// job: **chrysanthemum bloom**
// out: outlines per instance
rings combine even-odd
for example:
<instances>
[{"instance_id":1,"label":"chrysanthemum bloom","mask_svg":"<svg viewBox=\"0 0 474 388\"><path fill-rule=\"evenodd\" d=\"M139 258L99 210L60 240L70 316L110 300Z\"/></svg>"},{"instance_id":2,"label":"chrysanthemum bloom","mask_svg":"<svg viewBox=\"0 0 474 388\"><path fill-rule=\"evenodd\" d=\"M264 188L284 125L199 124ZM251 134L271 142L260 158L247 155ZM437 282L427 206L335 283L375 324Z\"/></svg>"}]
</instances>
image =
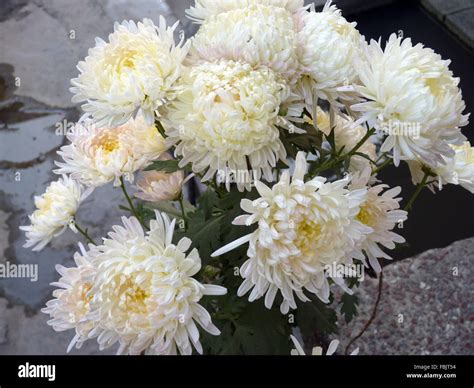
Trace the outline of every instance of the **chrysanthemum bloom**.
<instances>
[{"instance_id":1,"label":"chrysanthemum bloom","mask_svg":"<svg viewBox=\"0 0 474 388\"><path fill-rule=\"evenodd\" d=\"M299 84L305 97L305 101L311 106L314 102L314 96L331 102L336 105L336 98L349 98L348 94L338 89L352 84L357 78L357 74L354 68L354 58L360 55L361 46L364 39L355 27L357 23L349 23L341 14L339 9L328 1L321 12L316 12L313 5L309 11L299 12L298 17L300 26L297 36L298 47L297 52L301 67L302 77Z\"/></svg>"},{"instance_id":2,"label":"chrysanthemum bloom","mask_svg":"<svg viewBox=\"0 0 474 388\"><path fill-rule=\"evenodd\" d=\"M93 191L89 189L84 190L82 185L70 177L64 175L57 180L51 183L43 194L34 198L36 209L29 217L31 225L19 227L25 232L27 240L24 246L26 248L33 247L32 251L38 251L44 248L53 238L58 236L64 232L69 225L73 228L72 222L80 204Z\"/></svg>"},{"instance_id":3,"label":"chrysanthemum bloom","mask_svg":"<svg viewBox=\"0 0 474 388\"><path fill-rule=\"evenodd\" d=\"M466 141L462 146L451 145L455 153L454 157L450 158L445 158L446 164L445 164L431 170L437 176L430 185L430 187L433 191L436 186L440 191L443 185L450 184L459 185L474 194L474 147L471 147L470 142ZM424 176L422 165L416 162L409 162L413 183L417 184L421 182Z\"/></svg>"},{"instance_id":4,"label":"chrysanthemum bloom","mask_svg":"<svg viewBox=\"0 0 474 388\"><path fill-rule=\"evenodd\" d=\"M117 126L125 123L140 110L148 124L152 124L154 119L154 112L165 101L172 96L174 83L180 76L182 68L182 63L188 51L188 44L184 45L182 39L176 46L173 35L178 23L170 27L166 27L165 19L161 16L159 27L155 26L151 20L145 19L137 24L132 21L125 21L121 24L115 24L113 33L109 35L109 43L97 38L95 47L89 50L89 55L77 65L81 75L71 81L72 85L71 92L75 94L72 101L82 103L84 111L90 113L99 126Z\"/></svg>"},{"instance_id":5,"label":"chrysanthemum bloom","mask_svg":"<svg viewBox=\"0 0 474 388\"><path fill-rule=\"evenodd\" d=\"M296 34L293 15L284 8L261 5L252 5L245 8L240 8L223 13L213 15L206 20L193 38L190 52L191 56L191 62L206 60L210 61L223 59L246 62L256 68L262 65L267 66L280 75L288 82L292 83L297 80L299 66L296 54Z\"/></svg>"},{"instance_id":6,"label":"chrysanthemum bloom","mask_svg":"<svg viewBox=\"0 0 474 388\"><path fill-rule=\"evenodd\" d=\"M204 182L213 177L216 172L229 170L237 176L260 177L261 172L269 182L273 179L272 170L278 160L285 160L286 152L280 138L278 126L297 132L300 131L287 118L280 115L280 109L285 102L291 100L292 96L288 86L271 70L264 67L255 70L247 63L222 60L214 63L204 62L190 69L189 73L184 74L181 83L181 92L167 108L164 122L169 145L176 145L176 153L182 156L180 167L191 163L194 173L206 172L203 178ZM234 179L230 174L226 174L226 184L228 188L231 180L236 181L239 190L250 189L251 179ZM287 115L300 116L302 108L301 104L296 103L284 108Z\"/></svg>"},{"instance_id":7,"label":"chrysanthemum bloom","mask_svg":"<svg viewBox=\"0 0 474 388\"><path fill-rule=\"evenodd\" d=\"M270 309L279 290L284 300L279 308L283 314L297 307L294 294L302 301L311 300L304 294L305 290L316 295L324 302L328 303L329 287L327 277L332 275L324 272L327 265L342 264L352 264L352 251L363 242L365 236L373 230L359 222L356 217L360 210L359 206L364 202L367 194L366 189L350 191L345 188L349 182L348 178L330 183L323 177L317 177L305 183L304 178L307 168L304 152L297 153L295 169L291 182L289 172L285 171L282 175L280 181L271 188L256 180L256 187L261 197L253 201L246 199L241 200L241 208L250 214L237 217L233 223L237 225L250 225L258 222L258 228L253 232L217 250L212 256L219 256L249 241L248 259L240 269L241 276L245 279L239 288L238 295L242 296L250 290L249 302L265 296L265 306ZM333 277L333 280L347 290L341 278Z\"/></svg>"},{"instance_id":8,"label":"chrysanthemum bloom","mask_svg":"<svg viewBox=\"0 0 474 388\"><path fill-rule=\"evenodd\" d=\"M452 157L454 153L449 144L461 145L465 139L459 128L468 124L468 116L463 114L465 106L459 86L459 79L454 77L448 67L450 60L442 60L439 55L420 44L413 46L410 39L402 39L392 33L383 51L379 42L371 41L365 50L365 58L355 63L361 83L355 88L366 101L352 106L353 110L361 114L359 122L367 121L370 127L374 127L383 131L388 135L380 150L384 153L393 149L394 164L398 165L401 160L416 160L434 167L445 162L444 157Z\"/></svg>"},{"instance_id":9,"label":"chrysanthemum bloom","mask_svg":"<svg viewBox=\"0 0 474 388\"><path fill-rule=\"evenodd\" d=\"M93 298L91 291L92 287L92 281L95 271L94 266L89 262L87 253L83 245L79 242L80 252L75 252L74 259L77 267L66 268L61 265L56 265L56 270L61 276L60 280L51 284L51 285L59 288L53 291L54 298L46 303L46 307L41 310L44 313L50 315L51 319L47 322L54 330L59 332L74 329L75 334L67 349L68 353L74 346L79 349L88 338L91 331L94 327L94 322L87 318L90 311L90 304Z\"/></svg>"},{"instance_id":10,"label":"chrysanthemum bloom","mask_svg":"<svg viewBox=\"0 0 474 388\"><path fill-rule=\"evenodd\" d=\"M206 331L213 335L220 335L219 330L212 324L210 314L198 303L204 295L224 295L227 289L214 285L203 285L192 277L201 269L201 261L196 248L186 254L192 241L184 236L176 245L172 243L175 220L170 221L166 214L156 213L156 218L150 222L150 230L145 233L137 218L122 218L123 226L114 226L113 230L98 248L90 251L91 259L97 270L92 291L93 298L90 317L97 325L90 336L96 336L101 350L120 342L118 353L139 354L143 352L150 354L191 354L193 347L202 354L197 323Z\"/></svg>"},{"instance_id":11,"label":"chrysanthemum bloom","mask_svg":"<svg viewBox=\"0 0 474 388\"><path fill-rule=\"evenodd\" d=\"M160 171L144 171L137 183L138 190L134 195L136 197L145 201L155 202L172 200L171 201L178 199L181 194L182 188L186 181L190 179L191 175L190 175L185 179L183 170L181 170L171 173Z\"/></svg>"},{"instance_id":12,"label":"chrysanthemum bloom","mask_svg":"<svg viewBox=\"0 0 474 388\"><path fill-rule=\"evenodd\" d=\"M348 116L343 114L336 114L334 122L334 136L336 149L339 151L343 148L343 152L347 153L353 149L366 134L367 130L363 126L354 124L354 120ZM316 120L318 129L322 131L325 135L329 135L331 131L330 119L329 114L318 107L317 110L317 118ZM356 155L351 158L349 169L352 172L361 171L370 165L370 161L362 156ZM358 152L366 155L374 162L377 158L376 147L370 138L358 148Z\"/></svg>"},{"instance_id":13,"label":"chrysanthemum bloom","mask_svg":"<svg viewBox=\"0 0 474 388\"><path fill-rule=\"evenodd\" d=\"M292 349L291 354L293 356L305 356L306 354L303 348L294 335L290 335L290 337L295 346L295 349ZM337 349L339 345L339 340L335 339L330 342L327 350L325 355L333 355ZM322 347L318 346L312 349L312 355L320 356L323 355L323 351ZM359 352L359 348L357 348L349 355L357 355Z\"/></svg>"},{"instance_id":14,"label":"chrysanthemum bloom","mask_svg":"<svg viewBox=\"0 0 474 388\"><path fill-rule=\"evenodd\" d=\"M377 258L393 259L387 254L380 248L394 249L397 243L404 243L405 239L393 231L397 225L406 221L408 212L399 209L402 198L395 198L401 191L401 187L396 187L386 190L388 186L384 184L380 184L368 188L367 193L367 198L361 206L356 218L363 224L368 226L372 229L371 233L367 235L361 246L367 257L372 268L378 273L382 270ZM371 171L370 167L366 167L362 172L354 174L351 184L349 188L353 190L366 188L371 177ZM365 261L364 257L360 256L360 260Z\"/></svg>"},{"instance_id":15,"label":"chrysanthemum bloom","mask_svg":"<svg viewBox=\"0 0 474 388\"><path fill-rule=\"evenodd\" d=\"M283 8L293 13L302 8L304 4L304 0L196 0L194 6L186 10L186 13L189 18L194 21L200 23L207 19L211 16L237 9L245 8L251 5L265 5Z\"/></svg>"},{"instance_id":16,"label":"chrysanthemum bloom","mask_svg":"<svg viewBox=\"0 0 474 388\"><path fill-rule=\"evenodd\" d=\"M76 125L73 131L68 137L71 143L62 147L58 153L65 162L56 162L59 169L55 170L56 173L67 173L87 186L100 186L112 181L119 186L119 178L125 176L127 180L133 181L135 172L158 158L166 149L165 142L154 125L147 125L140 115L136 119L132 119L127 123L117 128L99 128L88 121Z\"/></svg>"}]
</instances>

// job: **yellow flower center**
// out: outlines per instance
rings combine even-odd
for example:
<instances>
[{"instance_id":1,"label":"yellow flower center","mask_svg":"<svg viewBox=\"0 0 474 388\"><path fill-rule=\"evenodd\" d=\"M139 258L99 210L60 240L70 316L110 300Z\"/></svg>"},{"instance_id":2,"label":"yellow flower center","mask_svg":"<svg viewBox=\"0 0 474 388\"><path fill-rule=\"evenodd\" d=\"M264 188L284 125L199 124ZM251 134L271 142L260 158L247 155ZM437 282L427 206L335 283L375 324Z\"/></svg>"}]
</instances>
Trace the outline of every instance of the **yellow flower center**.
<instances>
[{"instance_id":1,"label":"yellow flower center","mask_svg":"<svg viewBox=\"0 0 474 388\"><path fill-rule=\"evenodd\" d=\"M122 285L121 290L122 298L124 301L126 309L133 312L138 313L145 313L147 309L145 302L149 295L148 293L139 286L130 278Z\"/></svg>"},{"instance_id":2,"label":"yellow flower center","mask_svg":"<svg viewBox=\"0 0 474 388\"><path fill-rule=\"evenodd\" d=\"M119 149L120 145L120 143L118 137L111 133L103 132L96 136L92 143L94 147L98 148L96 149L101 149L107 153L107 154Z\"/></svg>"},{"instance_id":3,"label":"yellow flower center","mask_svg":"<svg viewBox=\"0 0 474 388\"><path fill-rule=\"evenodd\" d=\"M441 82L436 78L429 78L425 80L426 87L427 85L431 92L434 96L439 96L441 93L443 88Z\"/></svg>"},{"instance_id":4,"label":"yellow flower center","mask_svg":"<svg viewBox=\"0 0 474 388\"><path fill-rule=\"evenodd\" d=\"M315 247L321 233L321 226L313 221L304 221L299 223L296 230L297 235L296 239L294 243L302 253L304 256L308 256L314 253Z\"/></svg>"},{"instance_id":5,"label":"yellow flower center","mask_svg":"<svg viewBox=\"0 0 474 388\"><path fill-rule=\"evenodd\" d=\"M360 210L356 217L357 220L366 225L371 226L374 220L373 211L368 207L370 206L362 206Z\"/></svg>"},{"instance_id":6,"label":"yellow flower center","mask_svg":"<svg viewBox=\"0 0 474 388\"><path fill-rule=\"evenodd\" d=\"M125 69L123 68L133 69L135 66L135 61L137 53L136 51L130 50L124 50L119 60L117 65L117 69L119 73L123 71Z\"/></svg>"}]
</instances>

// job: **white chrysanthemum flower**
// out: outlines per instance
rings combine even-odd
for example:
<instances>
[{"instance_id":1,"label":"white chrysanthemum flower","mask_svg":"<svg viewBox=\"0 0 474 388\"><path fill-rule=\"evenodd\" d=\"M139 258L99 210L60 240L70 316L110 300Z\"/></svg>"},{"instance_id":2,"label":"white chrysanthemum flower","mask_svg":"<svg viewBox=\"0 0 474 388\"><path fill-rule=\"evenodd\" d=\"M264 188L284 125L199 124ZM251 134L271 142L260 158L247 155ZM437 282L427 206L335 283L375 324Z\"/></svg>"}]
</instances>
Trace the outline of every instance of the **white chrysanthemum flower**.
<instances>
[{"instance_id":1,"label":"white chrysanthemum flower","mask_svg":"<svg viewBox=\"0 0 474 388\"><path fill-rule=\"evenodd\" d=\"M134 195L136 197L145 201L155 202L172 200L176 200L180 197L184 184L194 175L188 175L185 180L184 171L180 170L172 173L168 173L161 171L144 171L141 178L137 183L138 190Z\"/></svg>"},{"instance_id":2,"label":"white chrysanthemum flower","mask_svg":"<svg viewBox=\"0 0 474 388\"><path fill-rule=\"evenodd\" d=\"M295 336L290 335L290 337L295 346L295 349L292 349L291 354L293 356L305 356L306 354L303 348ZM339 345L339 340L335 339L330 342L330 343L326 352L326 355L333 355L337 349ZM323 355L323 351L322 347L318 346L312 349L312 355L320 356ZM359 348L357 348L349 354L351 355L357 355L359 352Z\"/></svg>"},{"instance_id":3,"label":"white chrysanthemum flower","mask_svg":"<svg viewBox=\"0 0 474 388\"><path fill-rule=\"evenodd\" d=\"M180 163L181 168L191 162L193 171L197 173L207 171L203 178L204 182L213 177L216 172L229 170L237 176L244 175L260 177L261 172L268 181L273 180L272 169L279 160L286 160L286 151L280 139L278 126L297 132L301 131L289 122L288 118L294 120L301 115L302 105L297 103L291 103L292 95L288 86L278 78L272 70L264 67L255 70L247 63L222 60L214 63L204 62L190 69L189 73L184 74L181 83L181 92L173 102L169 105L163 122L166 128L168 145L176 145L176 153L182 156ZM250 189L250 179L235 179L239 190ZM286 109L287 118L280 116L280 108L289 101L289 105ZM225 174L227 187L229 187L231 178L229 174Z\"/></svg>"},{"instance_id":4,"label":"white chrysanthemum flower","mask_svg":"<svg viewBox=\"0 0 474 388\"><path fill-rule=\"evenodd\" d=\"M445 158L446 164L438 166L439 167L430 170L437 176L430 184L430 187L433 191L436 186L440 191L444 185L449 184L459 185L474 194L474 149L468 141L460 146L452 145L455 155L451 158ZM409 162L413 183L417 184L422 181L424 174L423 169L421 164L417 162Z\"/></svg>"},{"instance_id":5,"label":"white chrysanthemum flower","mask_svg":"<svg viewBox=\"0 0 474 388\"><path fill-rule=\"evenodd\" d=\"M301 9L304 4L304 0L196 0L195 5L186 10L187 16L192 20L198 23L201 23L210 17L215 15L237 9L249 7L251 5L257 5L257 4L284 8L290 12L294 13Z\"/></svg>"},{"instance_id":6,"label":"white chrysanthemum flower","mask_svg":"<svg viewBox=\"0 0 474 388\"><path fill-rule=\"evenodd\" d=\"M100 186L112 181L118 186L120 177L125 176L127 180L133 181L135 172L158 158L166 149L165 142L154 125L148 125L140 115L121 126L114 128L98 128L89 121L77 124L68 138L72 143L62 147L58 154L63 158L64 162L55 162L59 168L53 172L58 173L68 173L75 179L88 186Z\"/></svg>"},{"instance_id":7,"label":"white chrysanthemum flower","mask_svg":"<svg viewBox=\"0 0 474 388\"><path fill-rule=\"evenodd\" d=\"M362 139L367 134L367 129L360 125L355 125L353 119L346 115L342 114L336 114L334 122L334 135L335 145L338 151L342 149L346 153L352 150ZM328 136L331 132L330 115L318 107L316 121L318 129ZM351 158L349 169L350 172L362 171L368 166L370 166L370 161L362 156L356 155ZM369 139L359 147L358 152L366 155L374 162L377 158L376 147L369 137Z\"/></svg>"},{"instance_id":8,"label":"white chrysanthemum flower","mask_svg":"<svg viewBox=\"0 0 474 388\"><path fill-rule=\"evenodd\" d=\"M61 276L60 281L50 284L59 288L53 291L54 298L46 303L46 307L41 310L44 313L50 315L51 319L47 323L52 326L54 330L59 332L74 329L76 334L68 346L67 353L75 346L78 350L88 338L91 331L94 327L94 322L87 318L90 311L90 304L93 298L91 292L92 286L92 280L94 276L95 270L94 266L89 262L87 253L83 245L79 243L81 253L76 252L74 256L76 267L66 268L60 265L56 265L56 270Z\"/></svg>"},{"instance_id":9,"label":"white chrysanthemum flower","mask_svg":"<svg viewBox=\"0 0 474 388\"><path fill-rule=\"evenodd\" d=\"M224 295L227 289L214 285L203 285L192 277L201 269L201 260L196 248L187 254L192 241L184 236L176 245L172 243L175 220L170 221L167 215L156 212L156 218L150 222L150 230L145 233L137 218L122 218L123 226L114 226L113 230L100 246L90 251L91 259L97 270L92 291L93 296L90 317L98 325L89 336L96 336L101 349L108 348L117 342L121 343L117 353L139 354L143 352L150 354L191 354L193 347L202 354L202 347L199 340L200 336L196 323L212 335L219 335L219 330L212 324L210 314L198 303L204 295Z\"/></svg>"},{"instance_id":10,"label":"white chrysanthemum flower","mask_svg":"<svg viewBox=\"0 0 474 388\"><path fill-rule=\"evenodd\" d=\"M357 74L354 68L354 60L359 55L364 39L356 28L356 23L350 23L342 15L339 9L328 1L321 12L316 12L313 5L309 11L300 12L298 15L300 27L297 35L298 47L297 53L301 66L302 77L299 86L309 106L314 105L314 96L329 101L337 105L336 98L348 99L347 93L342 91L342 87L350 85L356 81Z\"/></svg>"},{"instance_id":11,"label":"white chrysanthemum flower","mask_svg":"<svg viewBox=\"0 0 474 388\"><path fill-rule=\"evenodd\" d=\"M27 248L32 247L32 251L38 251L44 248L53 238L58 236L64 232L69 225L74 230L72 222L80 204L85 198L91 194L91 189L84 190L81 184L70 177L64 175L56 181L51 182L46 189L45 193L34 198L36 209L29 217L31 225L19 227L25 232L27 240L23 247Z\"/></svg>"},{"instance_id":12,"label":"white chrysanthemum flower","mask_svg":"<svg viewBox=\"0 0 474 388\"><path fill-rule=\"evenodd\" d=\"M388 186L384 184L380 184L368 188L366 201L360 206L360 210L356 218L362 223L372 228L372 232L367 235L360 248L366 253L371 266L377 273L381 272L381 267L377 259L379 258L392 259L389 255L382 250L381 246L388 249L394 249L397 243L404 243L406 239L392 231L397 225L407 220L407 212L399 209L401 198L395 198L401 191L401 187L395 187L387 191ZM371 168L367 167L366 169L359 173L354 174L350 187L351 191L367 187L368 183L371 178ZM362 256L361 261L366 261Z\"/></svg>"},{"instance_id":13,"label":"white chrysanthemum flower","mask_svg":"<svg viewBox=\"0 0 474 388\"><path fill-rule=\"evenodd\" d=\"M296 54L296 35L295 26L292 14L283 8L260 5L252 5L245 8L241 8L211 16L200 28L193 39L190 53L192 62L201 60L210 61L223 59L246 62L256 68L262 65L267 66L280 75L288 82L292 83L297 80L299 66Z\"/></svg>"},{"instance_id":14,"label":"white chrysanthemum flower","mask_svg":"<svg viewBox=\"0 0 474 388\"><path fill-rule=\"evenodd\" d=\"M432 50L420 44L413 46L410 39L402 39L392 33L383 51L379 42L372 41L366 47L364 60L357 61L356 66L361 83L355 88L366 101L352 106L353 110L359 112L361 116L358 122L367 121L369 125L383 131L388 135L380 151L387 152L393 149L394 162L397 166L400 160L418 160L433 167L444 162L444 157L452 157L454 153L449 144L461 144L465 139L459 128L468 124L468 116L463 114L465 106L459 86L459 79L454 77L448 66L451 61L443 59Z\"/></svg>"},{"instance_id":15,"label":"white chrysanthemum flower","mask_svg":"<svg viewBox=\"0 0 474 388\"><path fill-rule=\"evenodd\" d=\"M89 55L77 65L81 75L71 81L73 86L70 91L75 94L72 101L82 103L84 111L91 114L99 126L117 126L125 123L140 110L149 124L153 123L154 113L173 93L173 85L180 75L182 68L182 63L187 54L189 44L183 45L183 39L176 46L173 35L178 23L168 28L164 19L161 15L159 27L155 26L151 20L145 19L137 24L132 21L125 21L121 24L115 24L113 33L109 35L109 43L97 38L95 47L89 50Z\"/></svg>"},{"instance_id":16,"label":"white chrysanthemum flower","mask_svg":"<svg viewBox=\"0 0 474 388\"><path fill-rule=\"evenodd\" d=\"M246 199L241 200L241 208L250 214L237 217L233 223L237 225L251 225L258 222L258 228L253 232L217 250L212 256L219 256L249 241L248 259L240 269L241 276L245 279L239 288L238 295L242 296L250 290L249 302L265 296L265 306L270 309L279 290L284 300L279 308L283 314L297 307L294 294L303 302L311 300L304 294L305 290L318 296L323 302L328 303L329 287L327 277L331 276L330 272L325 273L325 266L337 264L352 264L352 253L362 242L371 229L356 220L360 205L366 200L366 189L350 191L346 188L349 178L330 183L324 177L317 177L305 183L304 179L307 169L304 152L298 152L296 160L295 169L291 183L289 172L285 170L279 182L270 189L259 181L254 182L261 197L253 201ZM333 277L334 282L342 286L346 291L350 292L341 278Z\"/></svg>"}]
</instances>

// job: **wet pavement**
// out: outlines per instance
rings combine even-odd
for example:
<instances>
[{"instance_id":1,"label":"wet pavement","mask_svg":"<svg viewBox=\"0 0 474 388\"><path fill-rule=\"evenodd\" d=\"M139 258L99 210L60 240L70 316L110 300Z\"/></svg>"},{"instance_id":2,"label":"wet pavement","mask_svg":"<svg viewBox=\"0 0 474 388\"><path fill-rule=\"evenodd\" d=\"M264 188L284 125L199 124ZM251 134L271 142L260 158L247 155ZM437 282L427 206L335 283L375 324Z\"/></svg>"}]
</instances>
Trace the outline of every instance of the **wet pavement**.
<instances>
[{"instance_id":1,"label":"wet pavement","mask_svg":"<svg viewBox=\"0 0 474 388\"><path fill-rule=\"evenodd\" d=\"M77 75L76 64L93 44L95 36L108 37L115 20L150 18L156 22L162 13L170 23L184 19L184 10L190 1L163 1L133 0L133 7L130 0L77 1L69 0L3 0L0 6L0 263L39 263L39 281L31 283L29 279L0 279L0 354L64 354L71 333L54 333L46 323L47 317L38 311L51 296L50 282L57 280L55 264L71 265L78 237L69 230L38 254L22 248L24 237L17 227L27 223L27 217L34 209L33 196L41 194L49 182L56 178L52 172L56 150L65 142L64 127L78 119L80 112L70 101L69 79ZM443 250L428 253L386 268L387 287L382 304L383 315L392 317L373 326L379 333L368 334L366 342L360 339L361 353L420 353L424 351L463 354L472 353L472 267L468 265L474 259L474 239L469 239L446 248L450 253L444 256ZM448 188L435 197L429 193L423 194L403 233L414 243L410 249L399 254L401 258L435 247L441 247L474 235L474 212L472 196L458 188ZM452 59L455 73L461 77L467 105L474 106L474 78L470 73L472 66L472 54L419 9L386 6L377 10L352 16L366 36L374 36L401 29ZM122 200L121 193L109 185L97 190L80 209L78 216L80 223L88 227L93 237L103 236L119 219L121 213L116 207ZM377 288L369 278L361 288L362 315L357 322L364 322L365 310L371 306ZM411 325L394 328L391 318L402 309ZM407 171L400 170L386 178L389 182L404 179L404 187L412 189L407 180ZM462 269L462 276L453 278L448 269L457 263ZM93 343L75 353L99 353ZM196 27L187 20L183 25L188 37ZM455 326L450 337L446 337L445 322ZM421 293L417 292L422 281L428 288ZM352 326L340 330L348 336ZM420 301L415 303L417 293L421 295Z\"/></svg>"}]
</instances>

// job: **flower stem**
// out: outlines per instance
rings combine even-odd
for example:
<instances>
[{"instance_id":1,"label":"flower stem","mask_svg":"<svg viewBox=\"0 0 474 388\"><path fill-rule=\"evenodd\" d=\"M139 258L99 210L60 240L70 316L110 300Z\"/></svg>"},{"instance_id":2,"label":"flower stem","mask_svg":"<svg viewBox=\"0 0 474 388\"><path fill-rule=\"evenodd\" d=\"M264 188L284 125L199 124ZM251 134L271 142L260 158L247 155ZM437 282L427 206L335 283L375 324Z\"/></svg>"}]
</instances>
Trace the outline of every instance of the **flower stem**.
<instances>
[{"instance_id":1,"label":"flower stem","mask_svg":"<svg viewBox=\"0 0 474 388\"><path fill-rule=\"evenodd\" d=\"M155 125L158 131L163 138L166 138L166 134L163 126L159 120L155 119Z\"/></svg>"},{"instance_id":2,"label":"flower stem","mask_svg":"<svg viewBox=\"0 0 474 388\"><path fill-rule=\"evenodd\" d=\"M374 175L378 173L386 167L392 164L393 160L390 158L388 158L376 168L372 171L372 175Z\"/></svg>"},{"instance_id":3,"label":"flower stem","mask_svg":"<svg viewBox=\"0 0 474 388\"><path fill-rule=\"evenodd\" d=\"M310 178L312 178L324 171L337 167L340 163L344 162L348 157L350 161L350 158L356 154L359 149L375 132L375 128L370 128L361 140L347 153L334 159L325 162L314 171L310 174Z\"/></svg>"},{"instance_id":4,"label":"flower stem","mask_svg":"<svg viewBox=\"0 0 474 388\"><path fill-rule=\"evenodd\" d=\"M383 285L383 272L381 272L379 276L378 291L377 297L375 303L371 316L362 329L357 335L350 340L345 349L345 355L347 355L350 347L355 341L361 337L370 326L373 322L376 317L378 306L380 302L382 293Z\"/></svg>"},{"instance_id":5,"label":"flower stem","mask_svg":"<svg viewBox=\"0 0 474 388\"><path fill-rule=\"evenodd\" d=\"M415 201L423 189L426 185L428 179L431 174L427 171L425 171L424 174L422 181L419 183L415 191L409 200L404 209L404 210L409 211L410 211Z\"/></svg>"},{"instance_id":6,"label":"flower stem","mask_svg":"<svg viewBox=\"0 0 474 388\"><path fill-rule=\"evenodd\" d=\"M137 219L145 229L149 230L149 229L145 224L142 218L138 213L136 209L133 204L133 202L128 193L126 189L125 184L123 177L122 175L120 178L121 186L121 188L130 208L130 210L132 213Z\"/></svg>"},{"instance_id":7,"label":"flower stem","mask_svg":"<svg viewBox=\"0 0 474 388\"><path fill-rule=\"evenodd\" d=\"M183 196L182 194L179 198L179 202L181 210L181 214L184 222L185 230L187 230L188 221L187 220L185 211L184 206L183 200Z\"/></svg>"},{"instance_id":8,"label":"flower stem","mask_svg":"<svg viewBox=\"0 0 474 388\"><path fill-rule=\"evenodd\" d=\"M94 245L96 245L95 241L90 237L87 231L88 230L83 230L77 222L78 221L74 220L74 226L77 231L84 236L86 240L90 243Z\"/></svg>"}]
</instances>

